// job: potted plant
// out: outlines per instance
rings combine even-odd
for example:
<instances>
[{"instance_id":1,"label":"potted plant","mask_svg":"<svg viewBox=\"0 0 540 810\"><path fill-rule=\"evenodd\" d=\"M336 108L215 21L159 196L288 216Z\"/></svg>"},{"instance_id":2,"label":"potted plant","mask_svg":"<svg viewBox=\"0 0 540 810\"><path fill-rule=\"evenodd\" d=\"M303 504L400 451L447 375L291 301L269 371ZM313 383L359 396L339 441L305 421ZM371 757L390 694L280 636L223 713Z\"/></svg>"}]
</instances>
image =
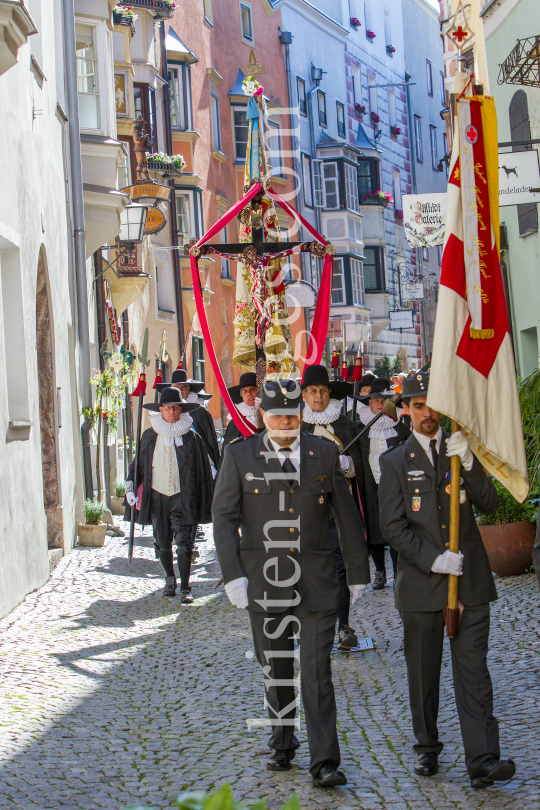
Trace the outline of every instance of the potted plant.
<instances>
[{"instance_id":1,"label":"potted plant","mask_svg":"<svg viewBox=\"0 0 540 810\"><path fill-rule=\"evenodd\" d=\"M394 200L390 194L381 190L362 193L361 204L382 205L385 209L388 205L393 204Z\"/></svg>"},{"instance_id":2,"label":"potted plant","mask_svg":"<svg viewBox=\"0 0 540 810\"><path fill-rule=\"evenodd\" d=\"M90 546L95 547L104 546L107 527L107 523L101 522L106 508L106 504L97 500L88 499L84 502L83 507L86 522L78 524L78 530L79 544L85 546Z\"/></svg>"},{"instance_id":3,"label":"potted plant","mask_svg":"<svg viewBox=\"0 0 540 810\"><path fill-rule=\"evenodd\" d=\"M365 105L362 105L356 102L355 107L355 111L357 115L365 115L366 111L366 109Z\"/></svg>"},{"instance_id":4,"label":"potted plant","mask_svg":"<svg viewBox=\"0 0 540 810\"><path fill-rule=\"evenodd\" d=\"M395 221L396 220L400 222L403 222L403 210L399 209L395 209L394 214Z\"/></svg>"},{"instance_id":5,"label":"potted plant","mask_svg":"<svg viewBox=\"0 0 540 810\"><path fill-rule=\"evenodd\" d=\"M395 137L399 136L402 132L401 128L395 125L391 125L390 127L391 135Z\"/></svg>"},{"instance_id":6,"label":"potted plant","mask_svg":"<svg viewBox=\"0 0 540 810\"><path fill-rule=\"evenodd\" d=\"M371 122L375 125L377 125L378 124L380 120L380 116L375 112L371 112L370 116Z\"/></svg>"},{"instance_id":7,"label":"potted plant","mask_svg":"<svg viewBox=\"0 0 540 810\"><path fill-rule=\"evenodd\" d=\"M169 155L163 152L151 153L146 153L148 169L151 171L157 171L161 172L163 177L173 177L180 176L186 168L186 160L181 154L173 155Z\"/></svg>"},{"instance_id":8,"label":"potted plant","mask_svg":"<svg viewBox=\"0 0 540 810\"><path fill-rule=\"evenodd\" d=\"M394 54L396 50L392 45L387 45L386 48L386 53L391 56L393 56L393 52Z\"/></svg>"},{"instance_id":9,"label":"potted plant","mask_svg":"<svg viewBox=\"0 0 540 810\"><path fill-rule=\"evenodd\" d=\"M118 5L113 8L113 24L130 26L134 28L134 24L138 17L130 6L122 6Z\"/></svg>"},{"instance_id":10,"label":"potted plant","mask_svg":"<svg viewBox=\"0 0 540 810\"><path fill-rule=\"evenodd\" d=\"M366 31L366 37L370 42L374 42L373 41L376 36L376 35L373 31L367 30Z\"/></svg>"},{"instance_id":11,"label":"potted plant","mask_svg":"<svg viewBox=\"0 0 540 810\"><path fill-rule=\"evenodd\" d=\"M356 30L361 26L359 19L355 17L351 17L350 20L350 24L353 29Z\"/></svg>"},{"instance_id":12,"label":"potted plant","mask_svg":"<svg viewBox=\"0 0 540 810\"><path fill-rule=\"evenodd\" d=\"M114 495L111 496L111 511L113 515L119 516L124 514L124 501L126 490L126 483L121 479L116 479L114 483Z\"/></svg>"}]
</instances>

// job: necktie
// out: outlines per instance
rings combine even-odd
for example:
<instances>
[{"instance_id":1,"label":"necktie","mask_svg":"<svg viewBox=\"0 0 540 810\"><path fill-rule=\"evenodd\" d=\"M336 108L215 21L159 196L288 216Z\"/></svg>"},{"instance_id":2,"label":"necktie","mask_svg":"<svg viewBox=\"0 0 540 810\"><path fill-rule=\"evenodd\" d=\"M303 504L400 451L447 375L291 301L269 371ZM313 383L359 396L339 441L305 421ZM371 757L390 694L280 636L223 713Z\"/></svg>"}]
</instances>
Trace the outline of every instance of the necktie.
<instances>
[{"instance_id":1,"label":"necktie","mask_svg":"<svg viewBox=\"0 0 540 810\"><path fill-rule=\"evenodd\" d=\"M430 439L430 448L432 460L433 465L435 470L437 470L438 464L438 453L436 447L437 443L436 439Z\"/></svg>"},{"instance_id":2,"label":"necktie","mask_svg":"<svg viewBox=\"0 0 540 810\"><path fill-rule=\"evenodd\" d=\"M285 447L281 448L281 452L286 456L283 462L282 466L284 473L291 473L294 477L288 479L291 485L296 482L296 470L290 458L291 448Z\"/></svg>"}]
</instances>

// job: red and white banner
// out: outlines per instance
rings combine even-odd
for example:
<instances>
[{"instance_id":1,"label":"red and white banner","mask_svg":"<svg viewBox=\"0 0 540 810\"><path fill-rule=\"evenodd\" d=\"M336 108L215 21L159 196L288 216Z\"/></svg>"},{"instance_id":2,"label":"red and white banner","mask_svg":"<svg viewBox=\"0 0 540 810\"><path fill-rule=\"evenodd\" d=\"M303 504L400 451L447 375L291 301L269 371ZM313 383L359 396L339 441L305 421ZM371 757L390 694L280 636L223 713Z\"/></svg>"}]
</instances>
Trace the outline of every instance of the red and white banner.
<instances>
[{"instance_id":1,"label":"red and white banner","mask_svg":"<svg viewBox=\"0 0 540 810\"><path fill-rule=\"evenodd\" d=\"M495 104L491 98L473 97L458 100L458 117L450 167L447 201L447 218L429 387L427 401L430 406L456 420L468 437L473 451L487 471L503 484L520 503L527 497L529 487L514 360L499 258L498 157Z\"/></svg>"}]
</instances>

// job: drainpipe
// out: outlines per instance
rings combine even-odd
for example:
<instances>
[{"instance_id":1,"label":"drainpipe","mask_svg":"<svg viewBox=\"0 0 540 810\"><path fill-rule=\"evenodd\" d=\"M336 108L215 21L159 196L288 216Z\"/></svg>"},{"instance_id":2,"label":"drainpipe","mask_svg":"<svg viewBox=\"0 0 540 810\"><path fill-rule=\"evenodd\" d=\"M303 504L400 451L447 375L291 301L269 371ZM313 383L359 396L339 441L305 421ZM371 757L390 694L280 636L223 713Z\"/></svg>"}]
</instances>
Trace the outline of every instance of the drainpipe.
<instances>
[{"instance_id":1,"label":"drainpipe","mask_svg":"<svg viewBox=\"0 0 540 810\"><path fill-rule=\"evenodd\" d=\"M97 317L99 358L100 370L103 372L106 366L105 359L102 355L100 349L107 340L106 323L107 318L104 285L104 281L102 277L103 267L103 262L102 251L98 250L94 254L95 275L97 280L95 284L96 308ZM102 430L103 452L103 477L105 485L105 493L107 508L111 509L111 477L110 454L108 439L109 431L107 419L103 419ZM98 499L99 501L102 493L98 493ZM116 349L113 344L112 350Z\"/></svg>"},{"instance_id":2,"label":"drainpipe","mask_svg":"<svg viewBox=\"0 0 540 810\"><path fill-rule=\"evenodd\" d=\"M315 86L305 93L307 98L308 115L310 138L310 144L312 159L316 159L316 154L315 131L313 118L312 99L312 94L318 90L319 85L315 83ZM321 232L320 208L315 205L314 207L316 224L316 228L319 233ZM314 193L315 195L315 188Z\"/></svg>"},{"instance_id":3,"label":"drainpipe","mask_svg":"<svg viewBox=\"0 0 540 810\"><path fill-rule=\"evenodd\" d=\"M87 284L85 233L82 167L81 157L75 33L74 0L64 0L62 8L63 14L65 56L66 68L66 87L68 115L73 232L73 244L76 293L79 369L78 380L82 409L92 409L90 347ZM90 438L91 422L86 417L81 427L85 493L86 498L93 498L93 480L90 449Z\"/></svg>"},{"instance_id":4,"label":"drainpipe","mask_svg":"<svg viewBox=\"0 0 540 810\"><path fill-rule=\"evenodd\" d=\"M165 21L161 20L159 24L160 40L160 50L161 76L164 82L163 92L164 124L167 154L171 155L173 151L168 78L167 65L167 54L165 40ZM181 360L184 352L184 332L182 286L182 282L179 251L173 248L173 255L175 302L177 318L178 352L178 359ZM176 209L175 184L174 179L170 179L169 184L173 190L169 207L170 216L169 221L172 246L178 246L178 239Z\"/></svg>"}]
</instances>

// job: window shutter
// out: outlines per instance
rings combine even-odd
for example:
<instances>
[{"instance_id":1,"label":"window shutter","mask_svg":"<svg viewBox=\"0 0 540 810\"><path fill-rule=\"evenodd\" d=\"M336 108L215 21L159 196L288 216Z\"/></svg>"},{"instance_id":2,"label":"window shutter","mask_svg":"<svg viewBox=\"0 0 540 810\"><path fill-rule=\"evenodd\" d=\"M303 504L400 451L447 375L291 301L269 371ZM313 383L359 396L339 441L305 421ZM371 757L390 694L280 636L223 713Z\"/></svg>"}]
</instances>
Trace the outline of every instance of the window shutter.
<instances>
[{"instance_id":1,"label":"window shutter","mask_svg":"<svg viewBox=\"0 0 540 810\"><path fill-rule=\"evenodd\" d=\"M312 160L315 195L315 207L325 207L325 196L322 179L322 160Z\"/></svg>"},{"instance_id":2,"label":"window shutter","mask_svg":"<svg viewBox=\"0 0 540 810\"><path fill-rule=\"evenodd\" d=\"M347 208L357 213L359 212L358 186L357 179L357 168L345 162L346 199L347 201Z\"/></svg>"}]
</instances>

